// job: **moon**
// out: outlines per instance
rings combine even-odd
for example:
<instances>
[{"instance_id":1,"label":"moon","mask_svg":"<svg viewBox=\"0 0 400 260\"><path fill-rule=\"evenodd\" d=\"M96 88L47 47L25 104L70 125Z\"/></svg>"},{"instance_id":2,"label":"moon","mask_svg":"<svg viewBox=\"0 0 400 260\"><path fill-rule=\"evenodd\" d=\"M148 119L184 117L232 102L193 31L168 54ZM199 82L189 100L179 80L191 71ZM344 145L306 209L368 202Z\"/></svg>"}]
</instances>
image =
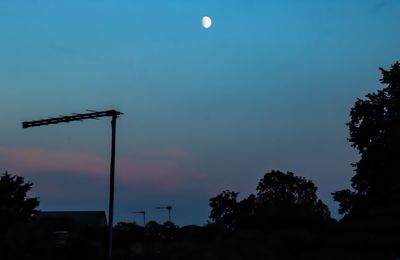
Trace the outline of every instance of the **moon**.
<instances>
[{"instance_id":1,"label":"moon","mask_svg":"<svg viewBox=\"0 0 400 260\"><path fill-rule=\"evenodd\" d=\"M202 17L201 23L204 28L207 29L211 27L212 23L212 21L210 17L206 16Z\"/></svg>"}]
</instances>

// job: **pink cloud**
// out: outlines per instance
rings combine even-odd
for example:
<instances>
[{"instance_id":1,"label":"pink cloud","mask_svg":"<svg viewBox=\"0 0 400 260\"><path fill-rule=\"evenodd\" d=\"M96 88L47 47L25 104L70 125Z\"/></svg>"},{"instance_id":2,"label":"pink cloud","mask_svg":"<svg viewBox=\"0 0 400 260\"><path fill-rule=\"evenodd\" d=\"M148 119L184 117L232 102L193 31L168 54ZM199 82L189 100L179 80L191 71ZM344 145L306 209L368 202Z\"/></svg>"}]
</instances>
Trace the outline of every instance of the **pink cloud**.
<instances>
[{"instance_id":1,"label":"pink cloud","mask_svg":"<svg viewBox=\"0 0 400 260\"><path fill-rule=\"evenodd\" d=\"M176 149L158 150L137 152L129 156L123 157L117 157L116 164L116 181L122 185L147 187L163 191L178 191L185 188L188 183L196 183L204 181L205 175L190 168L190 163L193 161L189 154L182 150ZM82 174L94 177L103 178L108 177L109 171L109 158L103 158L91 153L75 152L60 152L48 151L31 148L13 148L0 146L0 166L2 171L7 170L28 176L30 172L67 172L73 174Z\"/></svg>"}]
</instances>

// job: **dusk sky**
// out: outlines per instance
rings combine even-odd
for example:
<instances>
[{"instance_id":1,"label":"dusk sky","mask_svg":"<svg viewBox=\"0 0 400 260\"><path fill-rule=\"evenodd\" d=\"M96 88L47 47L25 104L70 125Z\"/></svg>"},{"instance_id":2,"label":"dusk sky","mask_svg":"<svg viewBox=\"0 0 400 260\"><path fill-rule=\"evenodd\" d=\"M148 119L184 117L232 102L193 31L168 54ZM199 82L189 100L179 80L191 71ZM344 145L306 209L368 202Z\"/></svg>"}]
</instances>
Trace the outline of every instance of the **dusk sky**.
<instances>
[{"instance_id":1,"label":"dusk sky","mask_svg":"<svg viewBox=\"0 0 400 260\"><path fill-rule=\"evenodd\" d=\"M20 126L22 121L96 110L116 109L124 113L117 121L117 143L115 221L141 221L141 216L134 216L129 212L146 210L148 219L164 222L168 213L154 208L160 206L173 205L172 220L179 225L207 223L209 212L208 199L227 189L238 191L242 197L255 192L258 180L269 170L291 171L312 180L319 188L318 194L336 216L337 208L329 193L348 187L353 173L351 165L359 157L347 141L349 112L356 99L381 87L379 67L387 68L400 58L400 42L399 23L400 1L395 0L164 0L0 0L0 107L1 125L0 148L0 171L21 175L34 183L32 195L40 197L40 210L108 210L108 184L111 131L109 118L25 129ZM206 15L212 17L213 25L208 29L201 27L201 18Z\"/></svg>"}]
</instances>

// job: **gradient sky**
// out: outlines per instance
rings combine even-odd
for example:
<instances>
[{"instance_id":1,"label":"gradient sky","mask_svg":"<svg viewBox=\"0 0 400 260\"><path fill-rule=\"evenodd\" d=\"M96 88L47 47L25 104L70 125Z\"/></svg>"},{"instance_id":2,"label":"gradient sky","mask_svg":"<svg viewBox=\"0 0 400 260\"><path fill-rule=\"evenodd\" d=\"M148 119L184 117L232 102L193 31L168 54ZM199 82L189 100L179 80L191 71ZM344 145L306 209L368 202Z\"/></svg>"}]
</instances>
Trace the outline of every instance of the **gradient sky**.
<instances>
[{"instance_id":1,"label":"gradient sky","mask_svg":"<svg viewBox=\"0 0 400 260\"><path fill-rule=\"evenodd\" d=\"M346 140L348 132L345 124L349 119L349 111L356 98L380 88L378 67L388 67L400 57L399 13L400 0L273 0L119 0L0 0L0 109L1 125L0 148L0 172L9 171L34 182L33 195L41 197L41 210L108 210L108 175L110 144L110 121L105 119L26 129L21 128L22 121L94 110L117 109L125 113L118 121L115 221L141 221L140 216L133 216L130 211L147 210L148 218L163 222L167 217L166 212L156 210L155 206L174 205L173 219L178 225L206 223L209 214L208 199L225 189L239 191L243 197L254 192L258 181L265 173L273 169L292 171L313 181L319 188L319 195L329 206L336 217L336 208L329 193L349 186L349 180L353 173L350 164L359 158ZM201 18L204 14L210 16L215 24L208 30L201 27Z\"/></svg>"}]
</instances>

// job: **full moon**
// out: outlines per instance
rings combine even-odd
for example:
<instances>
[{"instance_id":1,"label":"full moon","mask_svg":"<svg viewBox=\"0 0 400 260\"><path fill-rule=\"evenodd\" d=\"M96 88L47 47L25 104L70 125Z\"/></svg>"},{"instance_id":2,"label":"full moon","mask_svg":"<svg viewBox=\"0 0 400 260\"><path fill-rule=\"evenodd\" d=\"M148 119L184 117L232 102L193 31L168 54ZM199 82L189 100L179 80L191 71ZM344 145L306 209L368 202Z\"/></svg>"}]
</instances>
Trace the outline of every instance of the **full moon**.
<instances>
[{"instance_id":1,"label":"full moon","mask_svg":"<svg viewBox=\"0 0 400 260\"><path fill-rule=\"evenodd\" d=\"M212 21L210 17L206 16L204 16L201 21L202 26L207 29L211 27L212 23Z\"/></svg>"}]
</instances>

